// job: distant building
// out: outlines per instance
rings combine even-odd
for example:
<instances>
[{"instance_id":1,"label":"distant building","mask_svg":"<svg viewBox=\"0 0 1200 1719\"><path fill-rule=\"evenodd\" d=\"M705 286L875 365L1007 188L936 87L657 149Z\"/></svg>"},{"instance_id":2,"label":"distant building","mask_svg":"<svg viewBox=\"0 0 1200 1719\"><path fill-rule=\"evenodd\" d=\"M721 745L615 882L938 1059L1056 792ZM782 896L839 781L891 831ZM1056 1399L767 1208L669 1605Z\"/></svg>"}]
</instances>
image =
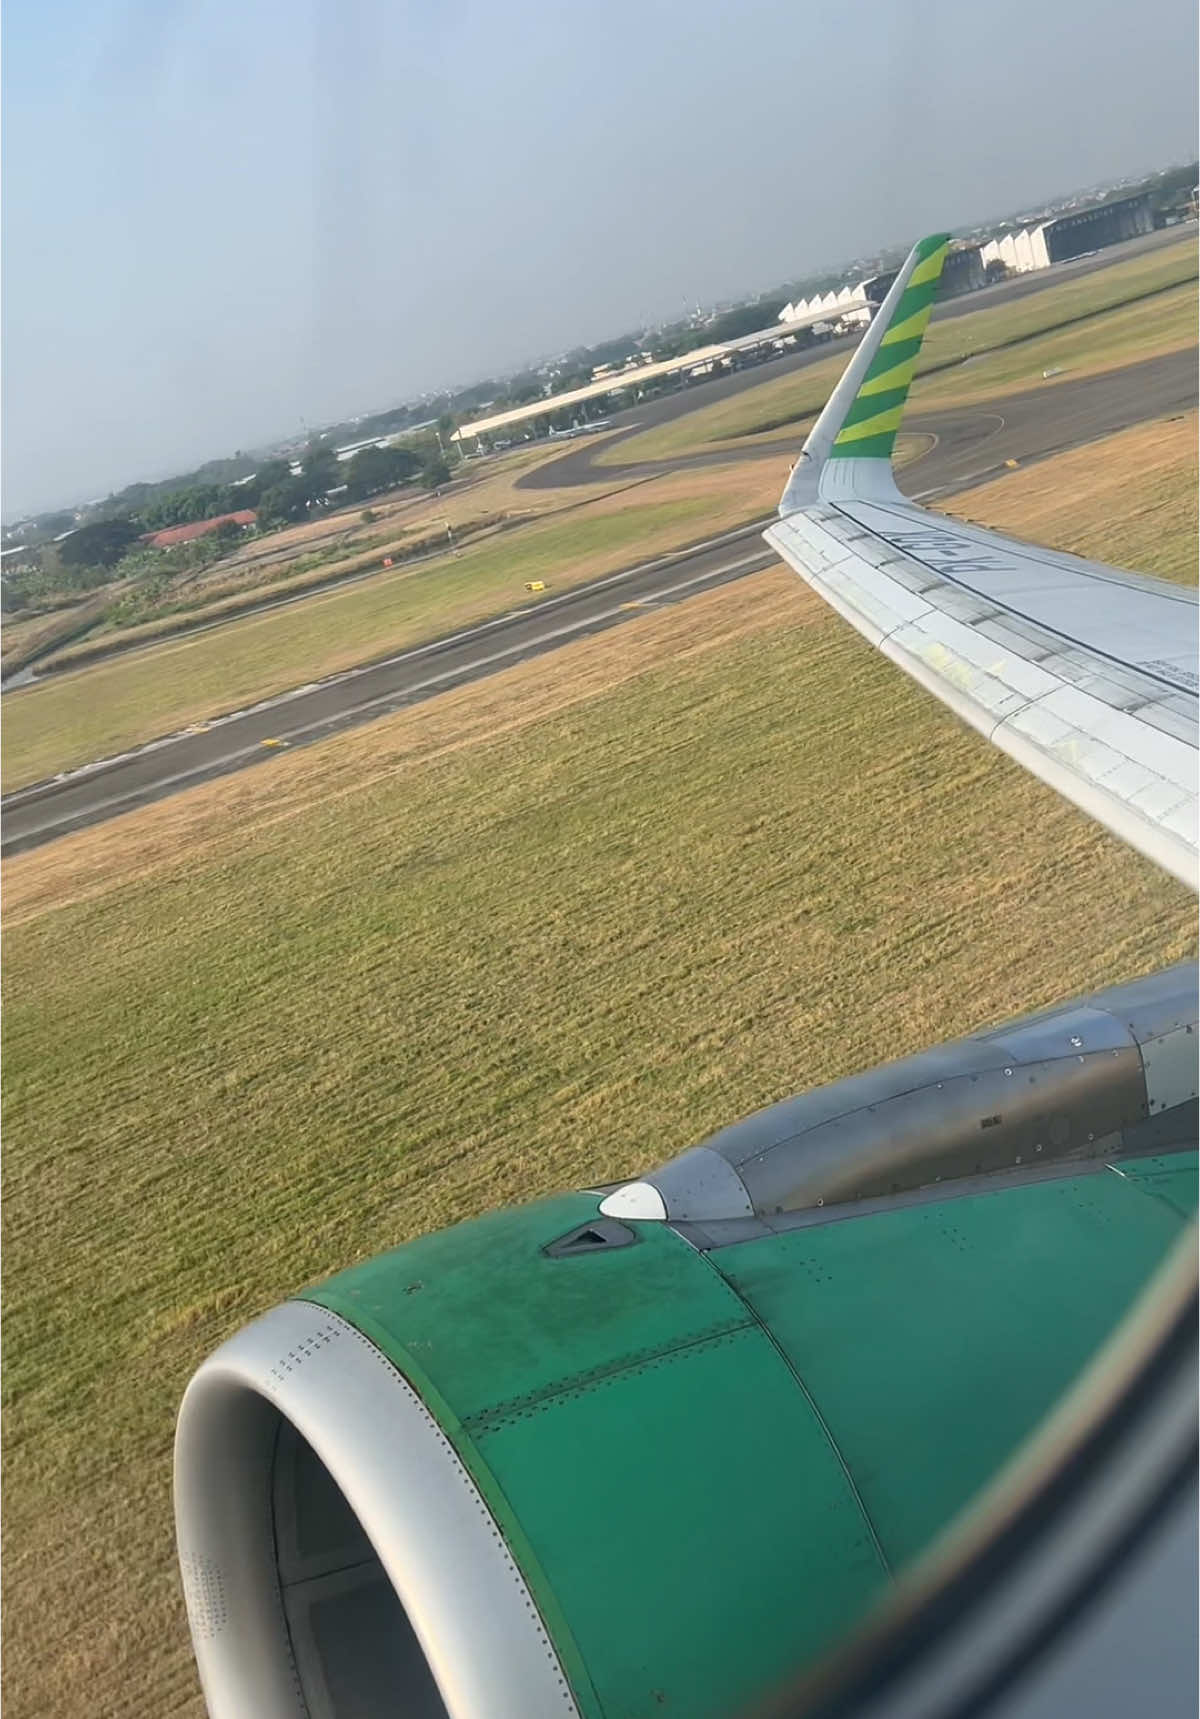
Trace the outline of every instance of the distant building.
<instances>
[{"instance_id":1,"label":"distant building","mask_svg":"<svg viewBox=\"0 0 1200 1719\"><path fill-rule=\"evenodd\" d=\"M988 242L980 248L985 269L997 265L1010 273L1022 273L1049 266L1050 258L1044 242L1043 225L1010 232Z\"/></svg>"},{"instance_id":2,"label":"distant building","mask_svg":"<svg viewBox=\"0 0 1200 1719\"><path fill-rule=\"evenodd\" d=\"M168 548L199 539L211 533L223 524L234 523L243 528L253 526L256 522L256 512L248 509L225 514L204 520L165 529L145 536L142 541L155 548Z\"/></svg>"},{"instance_id":3,"label":"distant building","mask_svg":"<svg viewBox=\"0 0 1200 1719\"><path fill-rule=\"evenodd\" d=\"M1144 193L1066 214L1004 234L982 246L980 254L985 269L992 262L1002 262L1010 272L1023 273L1057 264L1152 231L1154 222L1148 194Z\"/></svg>"},{"instance_id":4,"label":"distant building","mask_svg":"<svg viewBox=\"0 0 1200 1719\"><path fill-rule=\"evenodd\" d=\"M841 323L848 326L869 322L871 312L861 283L855 286L849 285L785 305L778 314L778 322L785 324L811 324L815 316L822 316L831 323Z\"/></svg>"},{"instance_id":5,"label":"distant building","mask_svg":"<svg viewBox=\"0 0 1200 1719\"><path fill-rule=\"evenodd\" d=\"M897 277L900 270L896 269L868 278L861 283L863 294L869 306L874 310L880 306Z\"/></svg>"},{"instance_id":6,"label":"distant building","mask_svg":"<svg viewBox=\"0 0 1200 1719\"><path fill-rule=\"evenodd\" d=\"M1143 193L1056 218L1042 227L1050 263L1058 263L1150 232L1153 227L1153 218L1148 194Z\"/></svg>"},{"instance_id":7,"label":"distant building","mask_svg":"<svg viewBox=\"0 0 1200 1719\"><path fill-rule=\"evenodd\" d=\"M951 246L945 259L939 290L939 297L946 298L982 288L986 283L985 267L981 255L981 247L975 243Z\"/></svg>"},{"instance_id":8,"label":"distant building","mask_svg":"<svg viewBox=\"0 0 1200 1719\"><path fill-rule=\"evenodd\" d=\"M938 298L943 299L981 288L986 284L985 261L980 246L972 243L951 244L944 262L938 289ZM865 280L860 287L870 306L875 310L880 306L898 274L898 269L885 272Z\"/></svg>"}]
</instances>

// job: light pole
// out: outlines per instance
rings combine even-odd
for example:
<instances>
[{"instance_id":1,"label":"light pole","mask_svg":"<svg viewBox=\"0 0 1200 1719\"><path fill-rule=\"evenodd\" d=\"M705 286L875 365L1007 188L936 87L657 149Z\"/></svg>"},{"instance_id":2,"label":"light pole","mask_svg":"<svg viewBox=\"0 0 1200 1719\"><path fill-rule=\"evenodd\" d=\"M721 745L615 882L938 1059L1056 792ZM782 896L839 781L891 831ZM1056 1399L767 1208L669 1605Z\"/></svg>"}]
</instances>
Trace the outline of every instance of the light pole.
<instances>
[{"instance_id":1,"label":"light pole","mask_svg":"<svg viewBox=\"0 0 1200 1719\"><path fill-rule=\"evenodd\" d=\"M430 522L443 524L446 528L447 537L449 546L456 556L459 552L454 538L452 528L448 518L443 517L436 518Z\"/></svg>"}]
</instances>

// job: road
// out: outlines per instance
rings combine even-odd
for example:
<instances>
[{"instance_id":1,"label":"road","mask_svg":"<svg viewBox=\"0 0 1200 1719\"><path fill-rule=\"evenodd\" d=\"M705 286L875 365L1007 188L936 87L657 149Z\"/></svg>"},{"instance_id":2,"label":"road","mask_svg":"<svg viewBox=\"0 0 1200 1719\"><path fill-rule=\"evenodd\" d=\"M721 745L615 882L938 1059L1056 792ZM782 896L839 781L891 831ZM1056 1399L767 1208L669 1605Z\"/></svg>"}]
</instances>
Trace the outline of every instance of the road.
<instances>
[{"instance_id":1,"label":"road","mask_svg":"<svg viewBox=\"0 0 1200 1719\"><path fill-rule=\"evenodd\" d=\"M653 605L673 603L768 566L776 559L757 539L765 519L727 536L577 587L456 634L402 652L53 780L4 798L1 852L13 854L266 758L281 745L305 745L551 650L570 640L604 631ZM1104 436L1135 422L1190 410L1198 401L1194 351L1185 351L1133 366L1004 398L1002 412L979 407L918 415L906 428L930 434L931 448L897 474L902 489L919 499L947 495L1004 471L1007 459L1025 462ZM545 469L560 483L577 483L596 449L583 442ZM796 449L793 441L761 449L755 456L780 460L780 488ZM702 454L670 463L669 469L705 463L715 456ZM620 467L603 472L606 482L620 481Z\"/></svg>"}]
</instances>

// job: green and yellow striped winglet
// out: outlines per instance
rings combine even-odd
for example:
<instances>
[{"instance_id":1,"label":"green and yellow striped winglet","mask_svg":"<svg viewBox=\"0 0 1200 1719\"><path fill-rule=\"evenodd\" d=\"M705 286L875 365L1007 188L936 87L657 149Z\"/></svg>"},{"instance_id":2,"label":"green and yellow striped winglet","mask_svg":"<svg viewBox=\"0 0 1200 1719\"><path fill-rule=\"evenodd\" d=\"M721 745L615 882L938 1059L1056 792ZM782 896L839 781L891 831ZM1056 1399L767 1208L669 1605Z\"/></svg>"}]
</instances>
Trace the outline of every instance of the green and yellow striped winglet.
<instances>
[{"instance_id":1,"label":"green and yellow striped winglet","mask_svg":"<svg viewBox=\"0 0 1200 1719\"><path fill-rule=\"evenodd\" d=\"M829 457L890 459L903 410L913 378L916 361L935 298L950 237L940 233L924 239L915 248L916 263L895 306L874 357L830 449Z\"/></svg>"}]
</instances>

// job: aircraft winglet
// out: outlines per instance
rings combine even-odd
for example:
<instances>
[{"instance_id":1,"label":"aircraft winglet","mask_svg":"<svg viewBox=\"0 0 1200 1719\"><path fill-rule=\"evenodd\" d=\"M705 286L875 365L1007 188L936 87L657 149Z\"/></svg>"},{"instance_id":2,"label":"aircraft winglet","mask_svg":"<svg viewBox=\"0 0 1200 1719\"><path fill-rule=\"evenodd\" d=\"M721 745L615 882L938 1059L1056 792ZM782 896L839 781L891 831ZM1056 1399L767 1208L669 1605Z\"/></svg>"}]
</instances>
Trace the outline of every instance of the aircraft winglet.
<instances>
[{"instance_id":1,"label":"aircraft winglet","mask_svg":"<svg viewBox=\"0 0 1200 1719\"><path fill-rule=\"evenodd\" d=\"M1200 844L1198 776L1197 624L1200 610L1194 590L1011 539L923 507L900 494L890 458L949 242L937 234L914 247L809 436L765 538L813 589L877 648L1013 759L1136 850L1196 890Z\"/></svg>"},{"instance_id":2,"label":"aircraft winglet","mask_svg":"<svg viewBox=\"0 0 1200 1719\"><path fill-rule=\"evenodd\" d=\"M816 500L822 470L827 460L868 460L882 462L875 475L890 470L890 458L949 245L949 235L935 234L920 241L909 254L877 314L805 442L778 509L782 517Z\"/></svg>"}]
</instances>

